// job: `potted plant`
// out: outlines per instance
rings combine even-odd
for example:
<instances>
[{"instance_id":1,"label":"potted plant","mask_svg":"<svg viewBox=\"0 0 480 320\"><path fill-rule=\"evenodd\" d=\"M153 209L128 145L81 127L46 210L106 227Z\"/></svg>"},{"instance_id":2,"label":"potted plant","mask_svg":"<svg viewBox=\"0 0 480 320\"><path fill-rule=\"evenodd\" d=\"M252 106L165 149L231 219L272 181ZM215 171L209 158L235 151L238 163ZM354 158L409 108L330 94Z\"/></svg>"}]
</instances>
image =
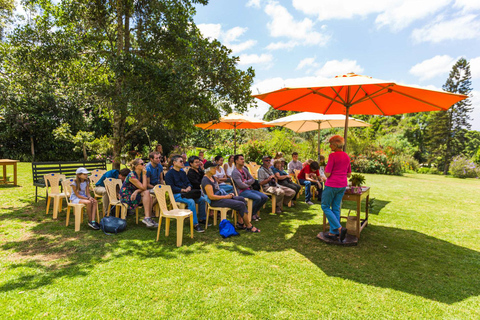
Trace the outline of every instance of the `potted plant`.
<instances>
[{"instance_id":1,"label":"potted plant","mask_svg":"<svg viewBox=\"0 0 480 320\"><path fill-rule=\"evenodd\" d=\"M360 193L362 192L361 185L365 183L365 176L361 174L352 174L349 180L352 186L351 190L353 194L354 193Z\"/></svg>"}]
</instances>

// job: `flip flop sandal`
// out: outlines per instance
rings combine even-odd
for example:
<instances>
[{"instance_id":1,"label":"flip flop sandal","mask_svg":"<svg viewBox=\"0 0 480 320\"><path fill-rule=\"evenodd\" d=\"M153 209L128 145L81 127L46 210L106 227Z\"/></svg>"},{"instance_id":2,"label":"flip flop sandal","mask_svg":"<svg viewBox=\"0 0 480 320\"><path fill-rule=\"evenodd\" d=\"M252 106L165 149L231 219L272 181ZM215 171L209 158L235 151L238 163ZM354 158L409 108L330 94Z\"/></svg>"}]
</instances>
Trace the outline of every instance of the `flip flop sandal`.
<instances>
[{"instance_id":1,"label":"flip flop sandal","mask_svg":"<svg viewBox=\"0 0 480 320\"><path fill-rule=\"evenodd\" d=\"M244 230L247 228L245 224L243 223L244 224L237 223L236 226L237 229Z\"/></svg>"},{"instance_id":2,"label":"flip flop sandal","mask_svg":"<svg viewBox=\"0 0 480 320\"><path fill-rule=\"evenodd\" d=\"M254 231L253 228L254 228L253 226L250 228L246 228L246 231L249 232L256 233L260 233L260 231L257 227Z\"/></svg>"},{"instance_id":3,"label":"flip flop sandal","mask_svg":"<svg viewBox=\"0 0 480 320\"><path fill-rule=\"evenodd\" d=\"M340 235L340 239L339 237L340 242L343 242L345 240L347 232L347 229L346 228L342 228Z\"/></svg>"},{"instance_id":4,"label":"flip flop sandal","mask_svg":"<svg viewBox=\"0 0 480 320\"><path fill-rule=\"evenodd\" d=\"M334 235L324 234L324 237L333 241L337 241L339 240L338 235Z\"/></svg>"}]
</instances>

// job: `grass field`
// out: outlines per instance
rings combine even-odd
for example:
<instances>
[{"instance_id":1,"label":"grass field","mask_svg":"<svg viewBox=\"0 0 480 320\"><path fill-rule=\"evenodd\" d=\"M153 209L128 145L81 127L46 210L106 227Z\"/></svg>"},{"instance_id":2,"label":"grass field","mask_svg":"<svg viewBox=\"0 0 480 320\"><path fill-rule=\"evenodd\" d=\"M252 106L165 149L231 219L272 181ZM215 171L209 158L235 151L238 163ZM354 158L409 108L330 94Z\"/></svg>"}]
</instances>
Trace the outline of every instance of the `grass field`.
<instances>
[{"instance_id":1,"label":"grass field","mask_svg":"<svg viewBox=\"0 0 480 320\"><path fill-rule=\"evenodd\" d=\"M89 229L83 224L80 232L74 233L73 224L65 228L65 209L54 222L51 215L45 215L45 199L35 203L30 163L19 163L19 187L0 187L0 319L29 319L33 318L88 319L194 319L413 319L480 319L480 180L462 180L443 176L411 174L402 176L365 175L376 204L357 247L328 246L314 238L323 225L320 204L309 207L303 203L278 215L269 214L270 206L262 211L263 220L254 224L262 230L262 234L247 234L241 231L241 236L222 240L216 227L210 227L205 234L195 233L194 239L184 237L184 245L178 249L175 245L175 225L171 226L171 235L167 238L162 235L159 242L155 242L156 232L129 218L127 231L117 236L107 236ZM344 203L353 208L354 204Z\"/></svg>"}]
</instances>

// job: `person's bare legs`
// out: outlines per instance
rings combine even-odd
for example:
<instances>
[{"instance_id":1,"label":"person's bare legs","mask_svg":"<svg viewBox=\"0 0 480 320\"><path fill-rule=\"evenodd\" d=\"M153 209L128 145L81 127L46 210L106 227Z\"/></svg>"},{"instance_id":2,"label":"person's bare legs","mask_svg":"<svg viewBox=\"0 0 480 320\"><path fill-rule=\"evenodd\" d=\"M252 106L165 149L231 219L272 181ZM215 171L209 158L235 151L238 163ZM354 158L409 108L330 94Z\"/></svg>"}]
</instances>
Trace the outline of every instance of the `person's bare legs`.
<instances>
[{"instance_id":1,"label":"person's bare legs","mask_svg":"<svg viewBox=\"0 0 480 320\"><path fill-rule=\"evenodd\" d=\"M146 218L151 218L152 214L152 206L150 193L148 190L141 192L142 198L142 202L144 207L145 215Z\"/></svg>"}]
</instances>

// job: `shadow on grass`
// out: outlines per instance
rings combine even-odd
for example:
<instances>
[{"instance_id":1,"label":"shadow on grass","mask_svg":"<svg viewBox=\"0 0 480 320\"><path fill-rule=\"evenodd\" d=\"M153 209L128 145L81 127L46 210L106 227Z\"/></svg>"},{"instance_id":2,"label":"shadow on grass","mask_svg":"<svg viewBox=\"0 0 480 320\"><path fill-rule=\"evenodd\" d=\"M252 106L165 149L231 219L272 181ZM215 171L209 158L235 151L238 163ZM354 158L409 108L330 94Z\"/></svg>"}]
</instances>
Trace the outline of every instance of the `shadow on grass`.
<instances>
[{"instance_id":1,"label":"shadow on grass","mask_svg":"<svg viewBox=\"0 0 480 320\"><path fill-rule=\"evenodd\" d=\"M468 298L480 295L480 279L478 272L480 265L480 253L415 231L370 225L362 233L362 239L358 247L344 247L330 246L318 241L315 236L319 229L319 225L302 225L297 230L294 236L289 241L292 247L307 258L329 276L351 280L360 283L385 288L389 288L444 303L452 304ZM313 247L320 247L323 254L319 254Z\"/></svg>"},{"instance_id":2,"label":"shadow on grass","mask_svg":"<svg viewBox=\"0 0 480 320\"><path fill-rule=\"evenodd\" d=\"M373 203L373 209L371 208L369 212L369 214L373 214L378 215L382 209L384 209L391 201L376 199L378 198L372 198L371 196L370 200L374 199ZM351 210L355 211L357 207L356 206L356 202L350 201L345 201L341 204L343 209ZM366 205L366 200L362 200L361 207L362 213L365 213Z\"/></svg>"}]
</instances>

